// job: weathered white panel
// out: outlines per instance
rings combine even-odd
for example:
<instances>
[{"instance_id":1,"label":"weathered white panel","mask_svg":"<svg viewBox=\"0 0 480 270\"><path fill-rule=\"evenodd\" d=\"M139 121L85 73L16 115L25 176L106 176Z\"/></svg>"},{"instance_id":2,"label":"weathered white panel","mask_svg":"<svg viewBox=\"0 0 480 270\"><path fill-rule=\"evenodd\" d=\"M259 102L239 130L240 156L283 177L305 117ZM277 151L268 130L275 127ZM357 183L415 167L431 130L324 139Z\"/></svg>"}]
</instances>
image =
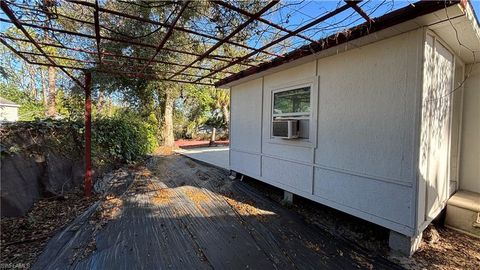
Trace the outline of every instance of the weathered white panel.
<instances>
[{"instance_id":1,"label":"weathered white panel","mask_svg":"<svg viewBox=\"0 0 480 270\"><path fill-rule=\"evenodd\" d=\"M237 151L231 148L230 151L230 164L231 164L230 168L235 171L248 175L252 177L260 176L261 156L257 154L253 154L242 152Z\"/></svg>"},{"instance_id":2,"label":"weathered white panel","mask_svg":"<svg viewBox=\"0 0 480 270\"><path fill-rule=\"evenodd\" d=\"M460 168L460 189L462 189L475 192L480 193L480 64L466 66L465 70L466 74L470 74L465 83L464 96L462 130Z\"/></svg>"},{"instance_id":3,"label":"weathered white panel","mask_svg":"<svg viewBox=\"0 0 480 270\"><path fill-rule=\"evenodd\" d=\"M300 84L311 83L312 98L311 105L311 125L312 131L316 126L315 120L316 118L316 100L318 89L318 78L315 77L316 71L316 60L308 63L301 65L276 73L264 77L263 118L264 123L263 128L262 153L269 155L279 156L289 160L300 161L308 163L312 163L313 152L312 152L314 137L307 140L293 140L271 139L271 113L272 91L277 89Z\"/></svg>"},{"instance_id":4,"label":"weathered white panel","mask_svg":"<svg viewBox=\"0 0 480 270\"><path fill-rule=\"evenodd\" d=\"M416 88L409 82L415 82L418 62L415 57L422 57L416 53L418 32L414 31L385 40L318 61L318 74L320 78L318 116L318 141L315 155L316 163L323 166L356 173L390 179L392 181L413 183L414 179L415 120Z\"/></svg>"},{"instance_id":5,"label":"weathered white panel","mask_svg":"<svg viewBox=\"0 0 480 270\"><path fill-rule=\"evenodd\" d=\"M301 164L277 159L263 156L262 159L262 174L263 178L269 179L274 182L278 182L291 187L295 189L310 193L312 192L312 181L313 177L312 173L313 171L311 166Z\"/></svg>"},{"instance_id":6,"label":"weathered white panel","mask_svg":"<svg viewBox=\"0 0 480 270\"><path fill-rule=\"evenodd\" d=\"M450 196L457 191L459 184L459 167L460 155L462 118L463 104L463 88L464 74L464 66L458 58L456 58L455 66L454 83L454 88L456 89L452 95L452 124L450 156L450 171L449 175L450 185Z\"/></svg>"},{"instance_id":7,"label":"weathered white panel","mask_svg":"<svg viewBox=\"0 0 480 270\"><path fill-rule=\"evenodd\" d=\"M316 75L316 61L313 61L285 70L272 74L268 75L264 77L264 85L265 89L275 88L277 87L281 87L292 82L293 81L297 81L310 78Z\"/></svg>"},{"instance_id":8,"label":"weathered white panel","mask_svg":"<svg viewBox=\"0 0 480 270\"><path fill-rule=\"evenodd\" d=\"M260 172L258 179L300 195L334 207L402 233L414 233L414 208L415 200L416 153L421 91L421 65L423 32L419 30L403 34L356 49L318 60L318 65L313 61L263 77L263 104L258 105L256 101L262 85L260 80L240 84L232 88L232 108L231 165L233 169L254 177ZM270 135L271 109L271 91L311 82L315 97L312 101L312 121L317 134L308 140L273 141ZM262 133L253 135L252 128L244 135L238 129L244 129L249 121L261 121ZM317 164L314 183L313 163ZM255 139L261 139L260 145ZM240 117L234 114L244 114Z\"/></svg>"},{"instance_id":9,"label":"weathered white panel","mask_svg":"<svg viewBox=\"0 0 480 270\"><path fill-rule=\"evenodd\" d=\"M315 173L314 194L321 197L350 207L409 227L413 227L410 209L411 209L411 196L412 188L356 176L340 173L319 168L315 168Z\"/></svg>"},{"instance_id":10,"label":"weathered white panel","mask_svg":"<svg viewBox=\"0 0 480 270\"><path fill-rule=\"evenodd\" d=\"M430 129L429 123L424 120L424 116L428 115L430 109L426 106L423 106L423 97L427 94L428 84L428 80L424 80L428 73L433 73L433 69L429 71L425 69L426 66L433 67L434 43L434 37L426 34L424 48L424 55L423 72L424 76L422 90L422 97L421 114L422 116L421 123L419 149L419 160L418 169L419 173L418 178L417 220L417 226L423 226L427 220L426 216L427 208L426 198L428 179L427 181L428 169L428 144L424 142L428 140Z\"/></svg>"},{"instance_id":11,"label":"weathered white panel","mask_svg":"<svg viewBox=\"0 0 480 270\"><path fill-rule=\"evenodd\" d=\"M449 170L450 140L451 124L450 120L451 106L451 95L453 80L453 54L442 45L439 40L428 34L425 43L425 52L422 111L422 123L420 147L420 170L419 181L425 182L426 188L426 196L421 195L419 199L419 204L425 203L425 216L423 220L429 221L435 217L441 209L449 196Z\"/></svg>"},{"instance_id":12,"label":"weathered white panel","mask_svg":"<svg viewBox=\"0 0 480 270\"><path fill-rule=\"evenodd\" d=\"M257 79L231 88L231 128L230 132L231 140L231 147L234 148L249 152L260 153L261 145L261 132L262 98L262 79Z\"/></svg>"},{"instance_id":13,"label":"weathered white panel","mask_svg":"<svg viewBox=\"0 0 480 270\"><path fill-rule=\"evenodd\" d=\"M313 163L313 152L312 148L308 147L301 147L293 145L283 144L272 143L264 141L263 143L262 150L264 154L278 156L282 158L294 161L299 161L307 163Z\"/></svg>"}]
</instances>

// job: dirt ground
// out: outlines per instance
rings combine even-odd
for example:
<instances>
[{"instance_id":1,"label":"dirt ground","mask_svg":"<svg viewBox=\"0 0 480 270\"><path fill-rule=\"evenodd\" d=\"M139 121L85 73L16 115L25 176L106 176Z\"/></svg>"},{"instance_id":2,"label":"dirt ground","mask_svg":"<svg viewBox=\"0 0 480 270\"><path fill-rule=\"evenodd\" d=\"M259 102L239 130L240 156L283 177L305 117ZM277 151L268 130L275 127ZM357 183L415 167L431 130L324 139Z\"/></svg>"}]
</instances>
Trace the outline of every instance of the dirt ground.
<instances>
[{"instance_id":1,"label":"dirt ground","mask_svg":"<svg viewBox=\"0 0 480 270\"><path fill-rule=\"evenodd\" d=\"M41 252L48 241L52 237L66 225L73 221L78 216L82 213L96 201L99 199L96 195L88 198L84 197L82 190L74 190L61 197L44 198L37 201L27 215L23 217L1 218L1 241L0 260L3 268L8 268L10 265L20 269L29 267Z\"/></svg>"},{"instance_id":2,"label":"dirt ground","mask_svg":"<svg viewBox=\"0 0 480 270\"><path fill-rule=\"evenodd\" d=\"M458 269L469 269L476 270L480 269L480 239L475 238L445 227L441 224L441 220L432 224L424 231L423 240L419 249L411 258L407 258L401 255L390 252L388 246L389 230L374 224L354 217L323 205L296 196L291 209L303 216L307 222L315 225L325 230L338 237L345 239L354 244L378 254L398 264L407 269L439 269L443 270ZM261 191L264 195L279 203L282 201L283 191L267 184L251 179L244 180L250 185Z\"/></svg>"},{"instance_id":3,"label":"dirt ground","mask_svg":"<svg viewBox=\"0 0 480 270\"><path fill-rule=\"evenodd\" d=\"M427 228L420 248L411 259L389 252L388 245L388 230L379 226L305 199L295 197L293 206L281 206L282 190L252 179L246 178L243 182L262 197L238 195L239 190L232 189L232 183L228 184L229 180L224 179L219 169L206 166L174 154L174 158L165 159L157 156L151 161L149 166L156 175L172 188L160 188L155 184L155 192L142 195L135 183L131 188L132 196L150 196L149 200L157 209L171 209L164 207L172 204L181 197L183 203L189 202L193 210L209 219L194 222L209 222L215 208L208 208L212 203L222 199L243 219L239 224L250 224L249 234L256 239L255 228L288 230L288 226L277 224L289 212L300 217L310 229L322 231L332 236L332 241L341 243L336 256L350 256L361 268L372 269L384 269L375 264L380 257L407 269L480 269L480 240L457 232L437 224ZM12 265L18 268L28 268L39 255L49 239L92 205L99 197L84 198L80 189L60 197L40 200L36 203L27 216L19 218L1 218L1 260L2 268ZM127 207L116 197L107 197L101 209L108 209L97 213L93 220L101 221L101 230L104 235L109 228L104 220L112 220L121 223L122 209L137 209L132 206ZM304 242L305 248L321 255L330 243L312 241ZM274 241L295 241L292 235L302 232L292 228L292 233L282 234ZM200 258L202 263L207 261L207 256L214 263L217 259L209 257L216 253L208 254L208 249L202 251ZM81 256L88 259L97 249L93 240L90 251ZM146 180L153 177L151 171L146 170L142 175ZM357 256L347 246L354 250L360 250L365 255ZM184 206L177 205L179 213L185 211ZM299 264L303 263L301 259L291 258ZM299 239L311 240L311 232L307 238L299 237ZM236 219L229 218L221 222L231 222ZM159 228L165 231L166 225L162 223ZM259 207L260 200L268 207ZM152 236L145 232L145 241ZM149 179L146 183L159 183ZM215 221L208 226L217 226ZM145 223L154 226L158 225L149 222ZM137 233L143 233L148 226ZM157 261L152 261L152 265L156 265ZM217 196L210 191L218 192ZM210 241L207 237L202 241ZM219 257L217 262L223 263ZM174 236L180 232L175 231ZM187 233L186 239L190 239ZM298 250L299 246L293 246Z\"/></svg>"},{"instance_id":4,"label":"dirt ground","mask_svg":"<svg viewBox=\"0 0 480 270\"><path fill-rule=\"evenodd\" d=\"M296 213L267 198L256 189L244 183L229 179L227 171L197 162L175 154L163 157L154 156L146 163L144 177L136 178L122 196L110 198L105 210L91 217L84 215L84 221L71 223L62 233L53 238L33 265L33 269L179 269L376 269L400 269L398 265L338 238L315 226L307 223ZM102 226L96 225L98 219Z\"/></svg>"},{"instance_id":5,"label":"dirt ground","mask_svg":"<svg viewBox=\"0 0 480 270\"><path fill-rule=\"evenodd\" d=\"M77 218L83 214L97 202L101 202L96 213L93 221L96 226L104 226L108 220L112 218L118 211L117 201L111 193L118 189L123 189L122 185L126 185L132 177L128 172L134 171L139 175L141 172L141 167L137 166L130 166L106 173L103 178L97 180L94 186L96 193L89 197L84 197L84 189L76 188L60 195L39 199L28 212L24 217L2 217L0 225L1 238L0 236L0 269L29 269L44 249L49 241ZM90 245L89 248L94 249L94 245Z\"/></svg>"},{"instance_id":6,"label":"dirt ground","mask_svg":"<svg viewBox=\"0 0 480 270\"><path fill-rule=\"evenodd\" d=\"M449 269L480 269L480 239L474 238L451 229L438 225L431 225L424 233L424 238L420 248L411 259L407 259L400 257L392 257L391 259L398 262L408 269L440 269L444 270Z\"/></svg>"}]
</instances>

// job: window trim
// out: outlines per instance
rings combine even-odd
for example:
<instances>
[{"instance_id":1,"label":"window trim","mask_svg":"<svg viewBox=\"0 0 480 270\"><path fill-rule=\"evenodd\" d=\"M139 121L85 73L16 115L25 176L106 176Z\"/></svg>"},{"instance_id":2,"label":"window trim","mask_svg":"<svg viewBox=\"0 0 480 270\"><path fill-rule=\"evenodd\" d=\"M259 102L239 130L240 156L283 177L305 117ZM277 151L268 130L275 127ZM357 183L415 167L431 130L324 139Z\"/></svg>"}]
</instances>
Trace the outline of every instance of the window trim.
<instances>
[{"instance_id":1,"label":"window trim","mask_svg":"<svg viewBox=\"0 0 480 270\"><path fill-rule=\"evenodd\" d=\"M315 148L317 141L318 110L319 96L319 76L312 76L301 80L293 81L279 85L269 87L265 89L267 95L264 100L267 110L267 118L263 118L268 121L265 126L265 131L263 135L263 139L265 143L287 145L310 148ZM274 118L273 109L274 93L279 92L297 89L297 88L310 87L310 112L308 116L294 117L298 119L309 119L309 139L301 139L287 140L276 137L273 136L273 127L272 123ZM289 118L286 115L285 118Z\"/></svg>"},{"instance_id":2,"label":"window trim","mask_svg":"<svg viewBox=\"0 0 480 270\"><path fill-rule=\"evenodd\" d=\"M297 119L302 119L301 117L303 117L303 119L308 119L311 118L312 110L312 83L306 83L308 84L293 86L294 87L289 87L286 89L281 89L273 90L271 96L272 101L271 106L271 108L272 122L274 117L292 117ZM275 94L295 90L303 89L304 88L308 88L309 90L309 98L310 108L309 112L284 113L278 114L274 114L275 96Z\"/></svg>"}]
</instances>

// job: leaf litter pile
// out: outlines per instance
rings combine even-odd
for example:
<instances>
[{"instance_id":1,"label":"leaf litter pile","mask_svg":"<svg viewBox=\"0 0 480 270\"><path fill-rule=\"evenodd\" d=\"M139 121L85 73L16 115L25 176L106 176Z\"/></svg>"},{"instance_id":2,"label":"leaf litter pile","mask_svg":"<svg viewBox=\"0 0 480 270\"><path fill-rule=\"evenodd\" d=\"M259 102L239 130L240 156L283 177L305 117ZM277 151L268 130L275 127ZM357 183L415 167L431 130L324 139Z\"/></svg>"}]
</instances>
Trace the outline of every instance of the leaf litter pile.
<instances>
[{"instance_id":1,"label":"leaf litter pile","mask_svg":"<svg viewBox=\"0 0 480 270\"><path fill-rule=\"evenodd\" d=\"M480 269L480 239L460 233L454 230L438 225L430 225L424 232L423 240L418 251L410 259L399 257L391 258L395 261L398 261L401 265L408 269L439 269L443 270L458 269Z\"/></svg>"},{"instance_id":2,"label":"leaf litter pile","mask_svg":"<svg viewBox=\"0 0 480 270\"><path fill-rule=\"evenodd\" d=\"M424 240L420 248L412 258L392 256L388 254L388 230L358 219L327 207L296 197L295 204L291 206L291 210L303 216L306 222L315 225L335 235L381 256L389 259L408 269L480 269L480 241L474 238L437 225L432 225L424 232ZM1 264L18 264L30 266L42 251L49 239L85 211L97 201L101 199L101 195L85 198L81 190L74 190L61 197L45 198L37 201L30 211L25 217L15 218L1 218ZM121 198L110 193L104 194L104 198L91 220L98 230L105 226L107 222L120 216L123 203ZM257 212L254 202L230 199L226 201L242 215L247 216L262 217L259 222L268 223L276 216L269 213ZM271 199L280 203L282 194L280 190L260 182L247 180L246 182ZM173 194L168 193L169 189L159 189L153 198L157 204L164 204L169 202ZM210 198L205 195L198 195L196 190L187 189L186 194L194 202L200 204ZM75 255L83 258L97 248L93 237L86 247ZM129 168L130 172L136 171L137 176L150 177L149 173L142 174L141 168ZM322 248L307 241L306 245L313 250ZM367 268L373 267L366 262L363 266ZM131 189L140 182L135 181ZM221 196L228 199L232 196Z\"/></svg>"},{"instance_id":3,"label":"leaf litter pile","mask_svg":"<svg viewBox=\"0 0 480 270\"><path fill-rule=\"evenodd\" d=\"M14 264L31 265L37 257L42 251L48 240L82 213L99 199L98 195L94 195L90 197L85 197L81 189L76 189L62 195L50 198L43 198L37 201L27 214L23 217L1 218L1 264Z\"/></svg>"},{"instance_id":4,"label":"leaf litter pile","mask_svg":"<svg viewBox=\"0 0 480 270\"><path fill-rule=\"evenodd\" d=\"M410 259L404 256L389 252L388 243L388 230L372 223L357 218L328 207L299 197L295 197L293 206L291 206L292 210L303 216L306 222L312 224L352 243L397 263L406 269L418 270L422 269L437 269L441 270L460 269L480 269L480 239L467 235L445 227L441 224L433 223L424 231L422 243L416 253ZM247 178L245 182L259 190L267 197L281 204L283 192L276 188L267 184Z\"/></svg>"},{"instance_id":5,"label":"leaf litter pile","mask_svg":"<svg viewBox=\"0 0 480 270\"><path fill-rule=\"evenodd\" d=\"M95 193L89 197L84 196L83 189L77 188L70 190L63 195L39 199L24 217L1 217L1 236L0 261L3 266L31 266L40 255L50 239L69 225L78 217L83 214L97 202L100 202L89 222L97 232L111 220L116 218L120 214L123 202L118 196L133 182L133 173L142 176L142 166L129 166L126 168L122 168L109 172L101 178L96 179L94 187ZM93 236L85 248L77 251L74 257L85 257L97 248Z\"/></svg>"}]
</instances>

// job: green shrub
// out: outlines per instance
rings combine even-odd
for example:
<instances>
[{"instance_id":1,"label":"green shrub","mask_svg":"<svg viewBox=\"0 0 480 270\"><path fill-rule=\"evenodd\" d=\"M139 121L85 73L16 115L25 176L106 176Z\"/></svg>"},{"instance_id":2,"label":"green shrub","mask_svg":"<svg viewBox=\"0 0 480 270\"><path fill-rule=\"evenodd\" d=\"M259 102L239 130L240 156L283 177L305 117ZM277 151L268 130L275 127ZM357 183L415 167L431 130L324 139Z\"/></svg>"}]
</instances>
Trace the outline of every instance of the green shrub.
<instances>
[{"instance_id":1,"label":"green shrub","mask_svg":"<svg viewBox=\"0 0 480 270\"><path fill-rule=\"evenodd\" d=\"M0 137L2 148L10 152L22 152L28 156L35 154L43 154L47 152L55 152L71 159L83 159L84 155L84 136L85 128L84 123L80 121L58 120L47 119L27 122L19 122L6 124L1 127L0 132ZM140 160L147 154L152 152L157 146L157 142L155 134L155 128L151 125L145 123L134 118L130 119L128 118L114 117L112 118L101 118L92 122L92 156L93 166L99 168L105 166L122 163L132 163Z\"/></svg>"},{"instance_id":2,"label":"green shrub","mask_svg":"<svg viewBox=\"0 0 480 270\"><path fill-rule=\"evenodd\" d=\"M97 162L101 165L114 162L127 163L135 162L143 157L147 154L153 152L157 145L155 131L151 125L142 122L135 119L130 119L115 117L113 118L102 118L97 120L92 123L92 154Z\"/></svg>"},{"instance_id":3,"label":"green shrub","mask_svg":"<svg viewBox=\"0 0 480 270\"><path fill-rule=\"evenodd\" d=\"M50 119L38 120L32 121L22 121L2 124L0 131L0 138L2 149L8 152L22 153L28 156L35 154L43 154L47 152L54 152L62 154L73 159L77 159L82 157L83 145L83 140L81 132L84 126L80 123L54 120Z\"/></svg>"}]
</instances>

